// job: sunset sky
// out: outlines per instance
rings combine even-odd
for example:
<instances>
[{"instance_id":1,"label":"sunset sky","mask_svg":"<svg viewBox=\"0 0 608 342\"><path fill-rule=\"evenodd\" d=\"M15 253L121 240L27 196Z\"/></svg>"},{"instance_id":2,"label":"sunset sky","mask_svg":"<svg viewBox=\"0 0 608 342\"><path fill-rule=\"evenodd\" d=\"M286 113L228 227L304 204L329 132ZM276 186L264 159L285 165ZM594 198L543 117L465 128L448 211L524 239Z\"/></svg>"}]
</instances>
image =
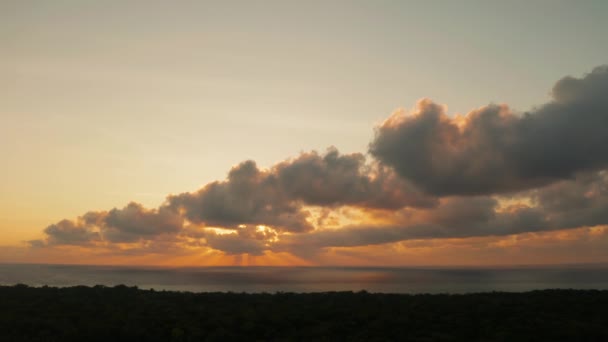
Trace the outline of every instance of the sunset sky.
<instances>
[{"instance_id":1,"label":"sunset sky","mask_svg":"<svg viewBox=\"0 0 608 342\"><path fill-rule=\"evenodd\" d=\"M177 265L492 265L608 262L608 1L61 1L0 0L0 262Z\"/></svg>"}]
</instances>

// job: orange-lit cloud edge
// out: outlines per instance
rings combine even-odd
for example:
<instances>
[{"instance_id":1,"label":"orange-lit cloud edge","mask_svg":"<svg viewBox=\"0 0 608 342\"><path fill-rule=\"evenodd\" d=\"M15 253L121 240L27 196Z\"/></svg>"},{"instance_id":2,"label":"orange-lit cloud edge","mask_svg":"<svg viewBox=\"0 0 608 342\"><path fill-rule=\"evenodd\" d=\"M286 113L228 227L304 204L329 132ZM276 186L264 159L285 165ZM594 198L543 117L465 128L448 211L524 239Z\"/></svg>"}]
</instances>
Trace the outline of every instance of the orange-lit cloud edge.
<instances>
[{"instance_id":1,"label":"orange-lit cloud edge","mask_svg":"<svg viewBox=\"0 0 608 342\"><path fill-rule=\"evenodd\" d=\"M556 83L551 101L527 113L515 113L505 105L489 105L452 118L447 115L447 108L422 98L410 112L399 110L378 126L368 154L341 154L333 147L322 153L305 153L262 170L251 160L232 167L226 180L209 183L197 191L169 196L159 208L148 209L136 203L105 211L90 211L75 219L68 219L49 225L38 240L28 241L22 246L0 247L0 262L151 265L166 266L317 266L498 265L608 262L608 135L604 131L608 124L608 67L599 67L581 78L565 77Z\"/></svg>"},{"instance_id":2,"label":"orange-lit cloud edge","mask_svg":"<svg viewBox=\"0 0 608 342\"><path fill-rule=\"evenodd\" d=\"M412 266L488 266L572 264L581 263L608 263L608 225L588 228L567 229L549 232L516 234L502 237L483 237L417 240L413 240L369 246L329 248L310 261L285 252L278 253L267 251L261 256L248 254L230 255L223 252L204 247L195 250L185 249L168 253L139 253L135 255L127 255L108 249L67 246L37 249L14 246L6 246L0 249L0 259L7 263L87 264L94 265L137 265L179 267L200 266L384 266L389 267Z\"/></svg>"}]
</instances>

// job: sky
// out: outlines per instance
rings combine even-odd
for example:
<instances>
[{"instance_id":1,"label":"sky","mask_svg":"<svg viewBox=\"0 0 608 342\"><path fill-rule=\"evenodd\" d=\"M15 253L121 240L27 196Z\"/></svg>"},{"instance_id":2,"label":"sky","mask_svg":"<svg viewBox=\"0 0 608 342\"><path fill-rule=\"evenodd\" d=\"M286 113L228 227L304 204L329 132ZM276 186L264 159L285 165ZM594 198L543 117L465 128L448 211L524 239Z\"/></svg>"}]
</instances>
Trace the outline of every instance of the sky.
<instances>
[{"instance_id":1,"label":"sky","mask_svg":"<svg viewBox=\"0 0 608 342\"><path fill-rule=\"evenodd\" d=\"M125 1L6 1L0 4L0 262L196 265L375 265L526 264L608 262L608 68L608 3L604 1Z\"/></svg>"}]
</instances>

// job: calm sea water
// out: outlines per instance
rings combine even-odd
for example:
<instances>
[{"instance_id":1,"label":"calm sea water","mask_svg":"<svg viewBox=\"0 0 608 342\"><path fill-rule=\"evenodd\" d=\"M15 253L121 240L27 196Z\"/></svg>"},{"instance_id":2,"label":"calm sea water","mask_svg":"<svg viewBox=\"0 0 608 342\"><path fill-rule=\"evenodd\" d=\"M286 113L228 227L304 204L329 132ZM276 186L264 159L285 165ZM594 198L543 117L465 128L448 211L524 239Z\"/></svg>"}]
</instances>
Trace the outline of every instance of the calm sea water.
<instances>
[{"instance_id":1,"label":"calm sea water","mask_svg":"<svg viewBox=\"0 0 608 342\"><path fill-rule=\"evenodd\" d=\"M594 289L608 289L608 265L488 268L427 268L311 267L226 267L180 268L60 265L29 265L0 264L0 285L26 284L32 286L65 286L84 285L91 286L99 284L110 286L121 284L147 289L202 292L215 291L228 292L278 292L360 291L392 293L462 293L496 291L507 291L514 292L553 288Z\"/></svg>"}]
</instances>

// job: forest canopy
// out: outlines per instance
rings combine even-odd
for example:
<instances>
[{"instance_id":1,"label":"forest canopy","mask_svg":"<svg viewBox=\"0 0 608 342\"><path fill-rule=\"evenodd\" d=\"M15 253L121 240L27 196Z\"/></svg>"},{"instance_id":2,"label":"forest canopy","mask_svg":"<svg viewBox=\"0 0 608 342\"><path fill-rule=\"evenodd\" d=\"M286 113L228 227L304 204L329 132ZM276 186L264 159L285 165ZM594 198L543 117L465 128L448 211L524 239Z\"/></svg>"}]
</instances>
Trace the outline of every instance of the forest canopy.
<instances>
[{"instance_id":1,"label":"forest canopy","mask_svg":"<svg viewBox=\"0 0 608 342\"><path fill-rule=\"evenodd\" d=\"M499 292L457 295L444 294L430 295L385 294L361 292L291 293L198 293L145 290L121 285L114 287L96 286L92 287L80 286L63 288L16 286L0 286L0 341L224 341L239 340L256 341L395 341L593 341L608 340L608 291L586 290L547 290L518 293Z\"/></svg>"}]
</instances>

